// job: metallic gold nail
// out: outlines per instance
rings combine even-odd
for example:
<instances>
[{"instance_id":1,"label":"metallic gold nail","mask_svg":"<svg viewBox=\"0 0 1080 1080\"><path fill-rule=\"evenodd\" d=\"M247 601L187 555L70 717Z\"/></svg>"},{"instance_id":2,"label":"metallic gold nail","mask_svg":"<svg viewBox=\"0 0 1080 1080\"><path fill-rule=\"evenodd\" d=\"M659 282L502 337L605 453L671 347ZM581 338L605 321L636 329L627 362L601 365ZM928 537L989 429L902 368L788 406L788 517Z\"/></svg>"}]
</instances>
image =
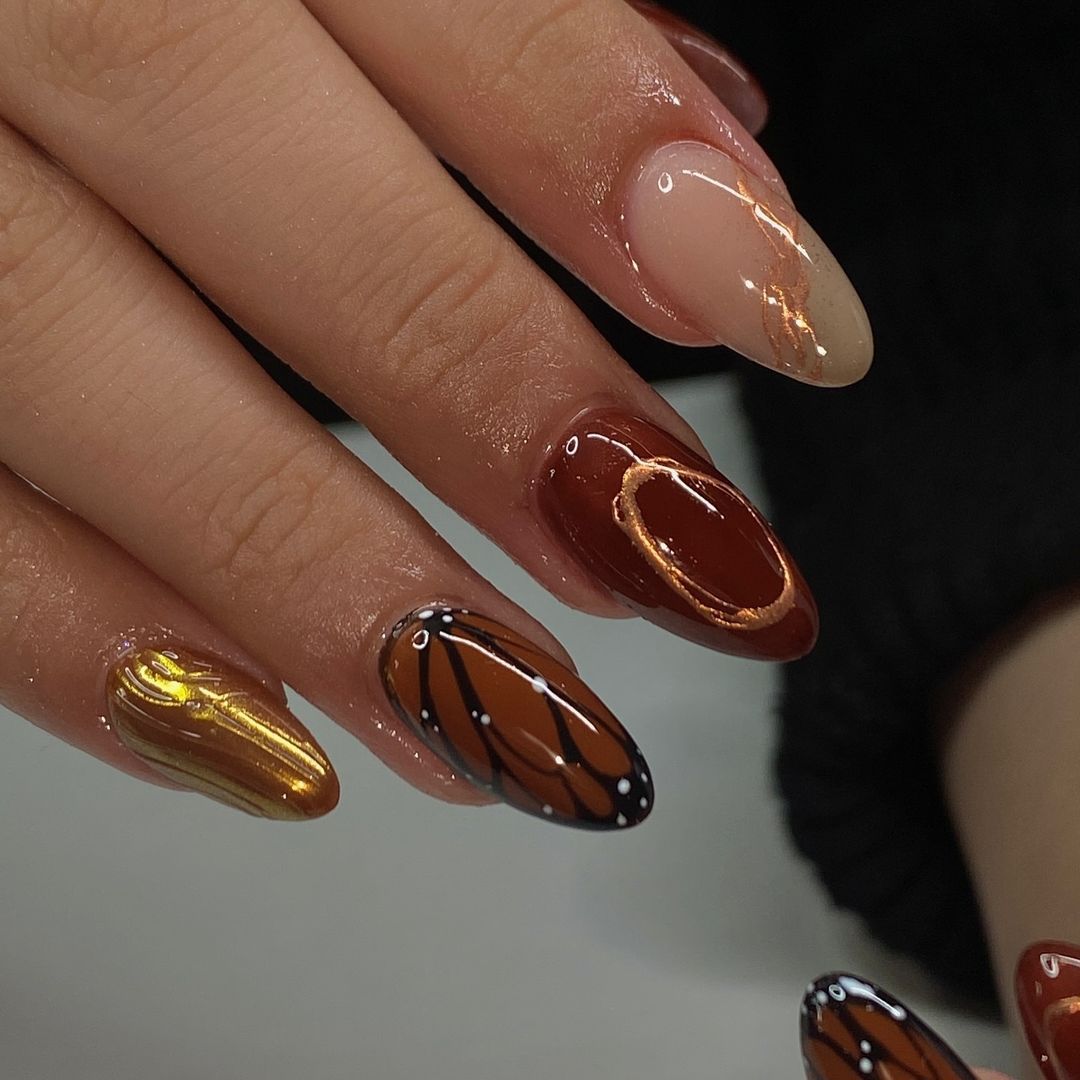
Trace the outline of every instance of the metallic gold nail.
<instances>
[{"instance_id":1,"label":"metallic gold nail","mask_svg":"<svg viewBox=\"0 0 1080 1080\"><path fill-rule=\"evenodd\" d=\"M119 739L146 763L172 781L251 814L281 820L302 820L327 814L338 803L339 783L328 758L305 727L255 679L223 664L177 648L141 649L121 657L109 672L107 684L108 714Z\"/></svg>"}]
</instances>

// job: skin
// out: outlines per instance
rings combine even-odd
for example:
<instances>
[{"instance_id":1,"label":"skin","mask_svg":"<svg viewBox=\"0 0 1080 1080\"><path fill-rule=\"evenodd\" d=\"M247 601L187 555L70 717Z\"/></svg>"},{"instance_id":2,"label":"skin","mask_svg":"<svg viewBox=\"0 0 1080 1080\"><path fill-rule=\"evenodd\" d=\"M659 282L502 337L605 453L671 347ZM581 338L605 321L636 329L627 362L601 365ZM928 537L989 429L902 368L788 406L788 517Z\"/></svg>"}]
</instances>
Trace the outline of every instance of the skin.
<instances>
[{"instance_id":1,"label":"skin","mask_svg":"<svg viewBox=\"0 0 1080 1080\"><path fill-rule=\"evenodd\" d=\"M985 651L956 687L943 727L941 761L950 806L982 905L1001 992L1015 1031L1019 1031L1012 990L1013 969L1020 952L1036 939L1080 940L1080 916L1074 899L1080 892L1080 868L1072 855L1080 841L1080 827L1071 809L1075 786L1075 762L1080 759L1080 678L1075 661L1080 649L1080 597L1066 594L1042 605ZM1026 1045L1018 1034L1021 1061L1028 1059ZM1033 1062L1027 1075L1037 1076Z\"/></svg>"}]
</instances>

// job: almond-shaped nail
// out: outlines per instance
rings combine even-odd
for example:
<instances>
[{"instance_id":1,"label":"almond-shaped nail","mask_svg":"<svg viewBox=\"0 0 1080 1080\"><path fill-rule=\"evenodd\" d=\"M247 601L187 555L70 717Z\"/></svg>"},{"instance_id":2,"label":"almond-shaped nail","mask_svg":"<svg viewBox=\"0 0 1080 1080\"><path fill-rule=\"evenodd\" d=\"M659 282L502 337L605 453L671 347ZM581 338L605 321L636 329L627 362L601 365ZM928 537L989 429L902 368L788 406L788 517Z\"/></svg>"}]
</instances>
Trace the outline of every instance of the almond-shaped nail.
<instances>
[{"instance_id":1,"label":"almond-shaped nail","mask_svg":"<svg viewBox=\"0 0 1080 1080\"><path fill-rule=\"evenodd\" d=\"M765 125L768 109L766 96L752 73L729 49L697 27L651 0L630 0L631 5L660 31L685 62L752 134L759 132Z\"/></svg>"},{"instance_id":2,"label":"almond-shaped nail","mask_svg":"<svg viewBox=\"0 0 1080 1080\"><path fill-rule=\"evenodd\" d=\"M1064 941L1039 941L1029 946L1020 956L1015 973L1015 993L1024 1032L1031 1050L1046 1080L1080 1080L1080 946Z\"/></svg>"},{"instance_id":3,"label":"almond-shaped nail","mask_svg":"<svg viewBox=\"0 0 1080 1080\"><path fill-rule=\"evenodd\" d=\"M143 648L125 654L110 669L107 680L108 718L120 741L155 770L176 783L252 815L280 820L317 818L333 809L339 799L339 783L329 760L306 728L260 682L220 661L176 647Z\"/></svg>"},{"instance_id":4,"label":"almond-shaped nail","mask_svg":"<svg viewBox=\"0 0 1080 1080\"><path fill-rule=\"evenodd\" d=\"M815 642L818 624L815 603L793 560L751 502L715 468L669 434L648 421L612 408L585 412L573 422L542 465L537 486L537 507L560 542L615 596L640 615L684 637L728 653L757 659L790 660L806 654Z\"/></svg>"},{"instance_id":5,"label":"almond-shaped nail","mask_svg":"<svg viewBox=\"0 0 1080 1080\"><path fill-rule=\"evenodd\" d=\"M399 622L389 636L382 657L382 679L395 710L432 749L464 776L519 810L561 824L589 829L620 829L640 823L653 808L653 785L644 757L619 722L575 673L530 641L496 621L466 610L437 605L416 611Z\"/></svg>"},{"instance_id":6,"label":"almond-shaped nail","mask_svg":"<svg viewBox=\"0 0 1080 1080\"><path fill-rule=\"evenodd\" d=\"M830 973L809 984L800 1009L800 1028L803 1059L808 1080L898 1080L975 1080L974 1074L947 1044L909 1008L879 986L857 976L844 973Z\"/></svg>"},{"instance_id":7,"label":"almond-shaped nail","mask_svg":"<svg viewBox=\"0 0 1080 1080\"><path fill-rule=\"evenodd\" d=\"M648 154L631 175L622 218L627 249L643 279L677 314L706 335L753 360L802 381L827 385L846 385L863 377L872 360L872 335L864 307L836 260L794 207L726 153L700 142L685 141L668 144Z\"/></svg>"}]
</instances>

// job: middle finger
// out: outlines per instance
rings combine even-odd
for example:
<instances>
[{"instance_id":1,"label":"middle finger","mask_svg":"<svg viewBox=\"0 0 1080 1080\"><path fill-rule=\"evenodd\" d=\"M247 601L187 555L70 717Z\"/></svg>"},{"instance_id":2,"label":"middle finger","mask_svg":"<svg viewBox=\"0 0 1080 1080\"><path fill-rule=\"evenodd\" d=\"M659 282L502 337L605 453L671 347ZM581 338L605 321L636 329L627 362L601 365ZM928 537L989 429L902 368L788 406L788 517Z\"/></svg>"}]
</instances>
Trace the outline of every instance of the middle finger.
<instances>
[{"instance_id":1,"label":"middle finger","mask_svg":"<svg viewBox=\"0 0 1080 1080\"><path fill-rule=\"evenodd\" d=\"M672 412L613 355L576 309L469 200L310 14L291 0L203 0L152 12L131 0L69 0L59 5L7 4L0 15L0 105L14 121L95 188L252 332L356 415L420 478L500 542L549 587L577 605L611 613L597 581L635 610L687 636L744 655L787 659L809 649L815 628L812 605L795 568L746 499L676 436L693 438Z\"/></svg>"}]
</instances>

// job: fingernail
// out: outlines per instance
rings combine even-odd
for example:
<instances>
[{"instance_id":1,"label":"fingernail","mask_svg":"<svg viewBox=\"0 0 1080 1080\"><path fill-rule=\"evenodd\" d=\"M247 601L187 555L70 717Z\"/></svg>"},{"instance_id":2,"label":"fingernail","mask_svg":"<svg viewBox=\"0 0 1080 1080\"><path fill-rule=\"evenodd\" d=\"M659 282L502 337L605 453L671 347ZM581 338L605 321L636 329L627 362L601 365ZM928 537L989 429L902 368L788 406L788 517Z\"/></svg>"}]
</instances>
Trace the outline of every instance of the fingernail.
<instances>
[{"instance_id":1,"label":"fingernail","mask_svg":"<svg viewBox=\"0 0 1080 1080\"><path fill-rule=\"evenodd\" d=\"M496 621L466 610L434 605L405 617L391 632L382 655L382 676L387 695L398 713L429 746L460 773L521 811L562 824L589 829L619 829L640 823L653 806L653 783L640 751L618 721L579 677L536 645Z\"/></svg>"},{"instance_id":2,"label":"fingernail","mask_svg":"<svg viewBox=\"0 0 1080 1080\"><path fill-rule=\"evenodd\" d=\"M280 820L317 818L333 809L339 798L339 783L329 760L306 728L255 679L220 662L175 647L137 650L120 658L109 671L107 682L108 717L120 741L154 769L176 783L252 815Z\"/></svg>"},{"instance_id":3,"label":"fingernail","mask_svg":"<svg viewBox=\"0 0 1080 1080\"><path fill-rule=\"evenodd\" d=\"M872 335L863 305L837 262L807 223L789 203L727 154L699 142L676 142L649 154L635 172L624 204L623 219L627 249L643 279L679 316L703 333L755 361L802 381L830 385L846 385L866 373L872 359Z\"/></svg>"},{"instance_id":4,"label":"fingernail","mask_svg":"<svg viewBox=\"0 0 1080 1080\"><path fill-rule=\"evenodd\" d=\"M785 660L802 656L812 648L817 634L817 613L811 594L788 553L748 499L714 468L672 436L647 421L611 408L582 413L552 450L542 468L537 489L538 508L557 537L613 594L638 614L682 636L725 652L758 659Z\"/></svg>"},{"instance_id":5,"label":"fingernail","mask_svg":"<svg viewBox=\"0 0 1080 1080\"><path fill-rule=\"evenodd\" d=\"M732 52L709 35L665 8L648 0L630 0L632 6L658 29L687 64L753 135L765 126L768 109L766 97L755 77Z\"/></svg>"},{"instance_id":6,"label":"fingernail","mask_svg":"<svg viewBox=\"0 0 1080 1080\"><path fill-rule=\"evenodd\" d=\"M1080 1076L1080 946L1062 941L1040 941L1031 945L1021 955L1016 968L1015 991L1022 1025L1031 1050L1047 1080L1077 1080Z\"/></svg>"},{"instance_id":7,"label":"fingernail","mask_svg":"<svg viewBox=\"0 0 1080 1080\"><path fill-rule=\"evenodd\" d=\"M850 974L832 973L821 977L809 985L800 1008L800 1029L804 1066L808 1080L893 1080L902 1075L908 1080L975 1080L973 1072L930 1027L902 1003L877 985Z\"/></svg>"}]
</instances>

